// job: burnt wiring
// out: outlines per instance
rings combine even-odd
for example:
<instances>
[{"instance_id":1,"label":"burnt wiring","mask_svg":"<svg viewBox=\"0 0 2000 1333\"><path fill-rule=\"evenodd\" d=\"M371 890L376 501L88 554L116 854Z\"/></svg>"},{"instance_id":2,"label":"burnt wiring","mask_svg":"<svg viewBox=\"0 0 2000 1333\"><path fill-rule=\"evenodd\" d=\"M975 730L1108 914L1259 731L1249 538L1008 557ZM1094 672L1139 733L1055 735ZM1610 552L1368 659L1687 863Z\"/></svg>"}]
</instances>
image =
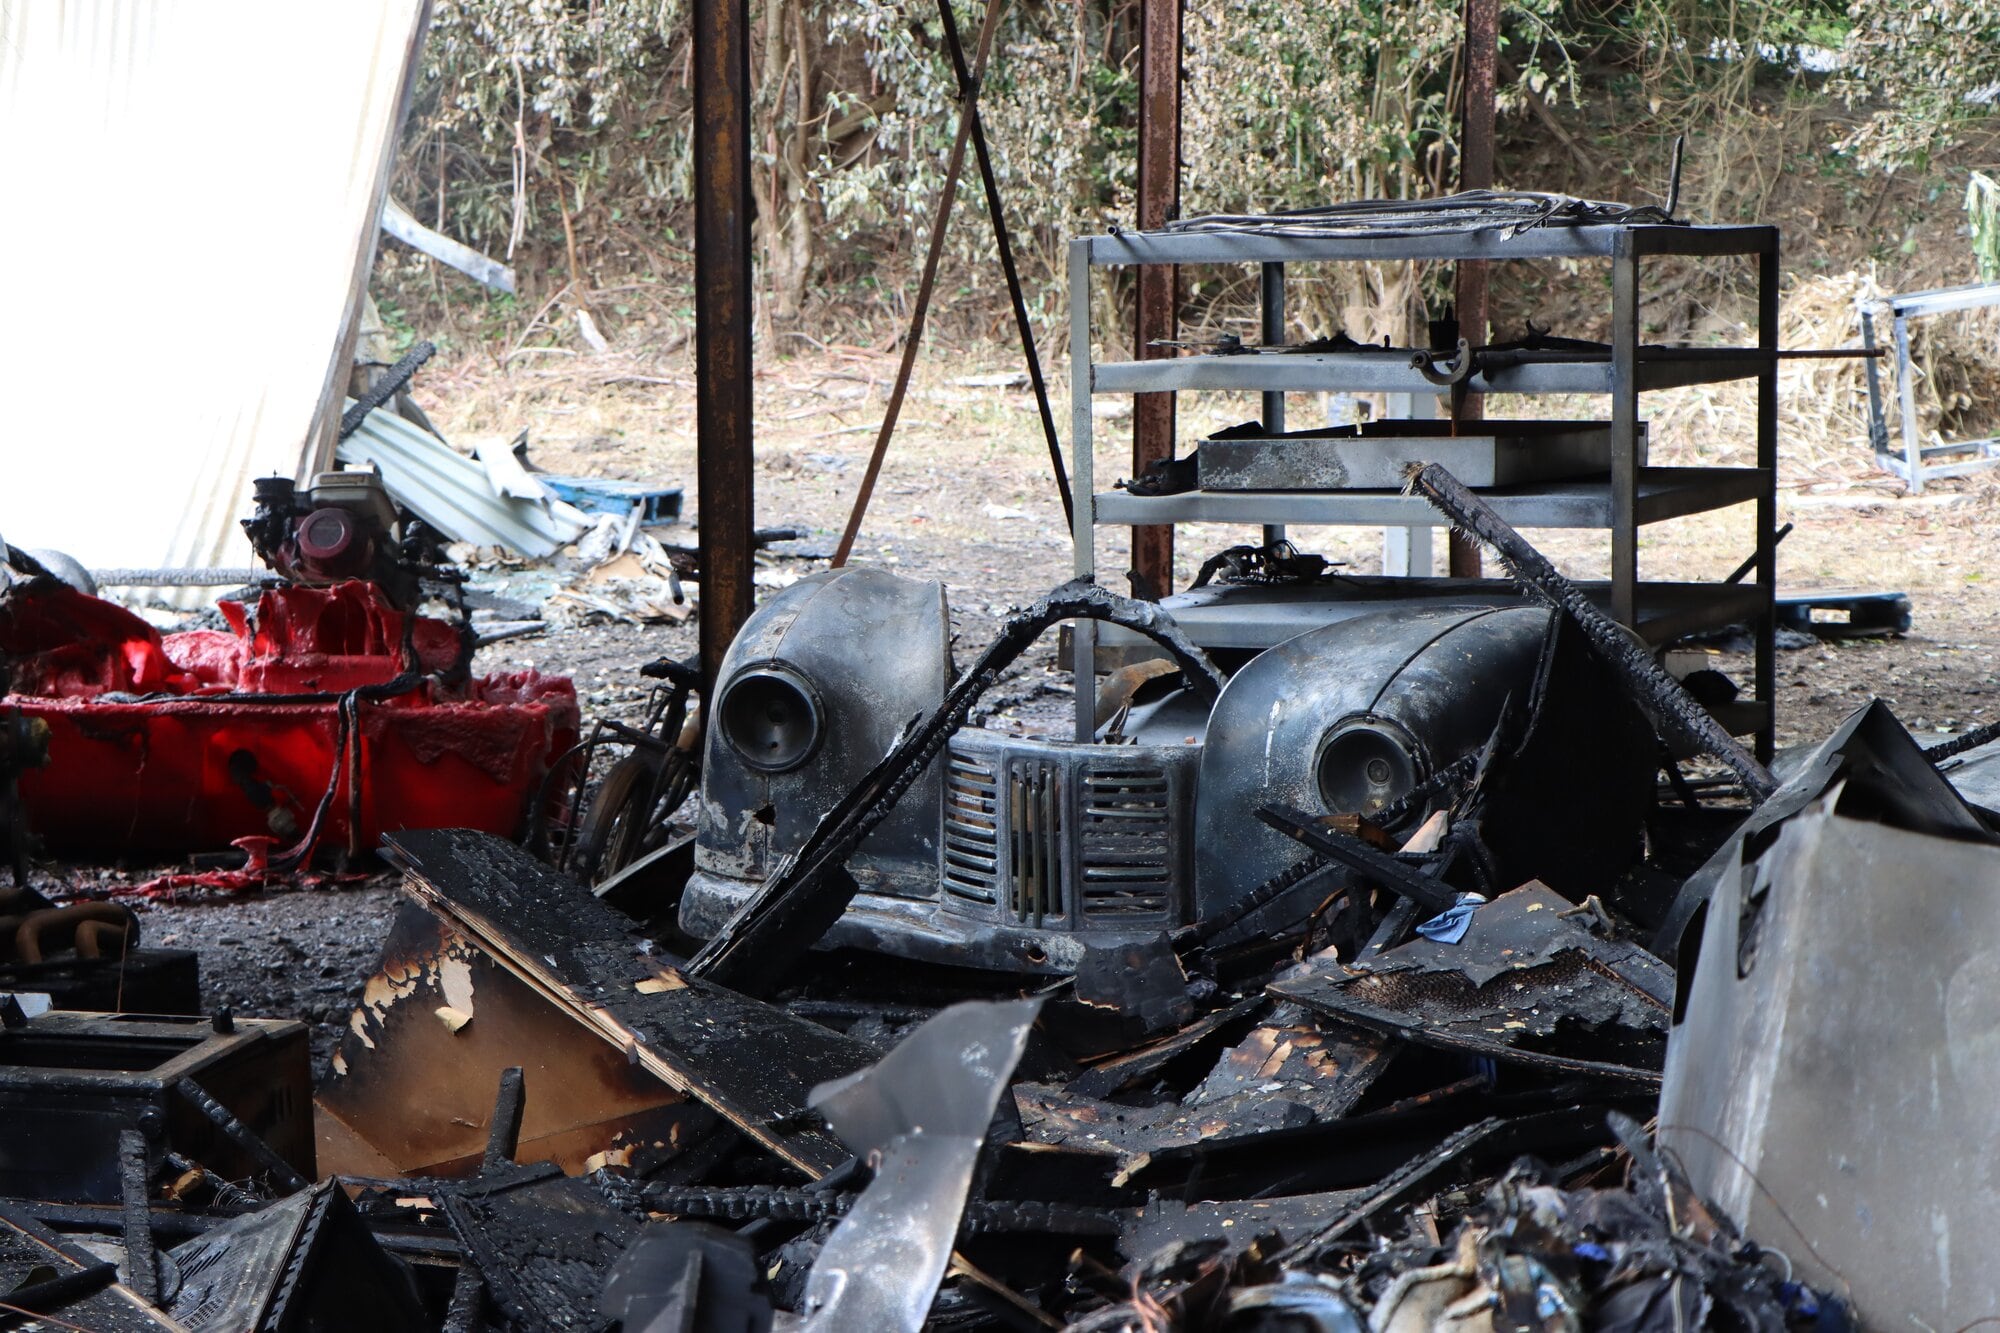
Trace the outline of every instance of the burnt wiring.
<instances>
[{"instance_id":1,"label":"burnt wiring","mask_svg":"<svg viewBox=\"0 0 2000 1333\"><path fill-rule=\"evenodd\" d=\"M1204 587L1219 575L1228 583L1267 582L1271 583L1311 581L1327 571L1331 563L1324 556L1301 553L1289 540L1263 545L1241 545L1228 548L1206 559L1189 587L1190 591Z\"/></svg>"},{"instance_id":2,"label":"burnt wiring","mask_svg":"<svg viewBox=\"0 0 2000 1333\"><path fill-rule=\"evenodd\" d=\"M1650 205L1628 205L1545 192L1474 190L1430 200L1365 200L1266 214L1208 214L1171 222L1161 229L1163 234L1222 233L1304 238L1344 238L1380 240L1498 230L1512 236L1537 228L1607 225L1680 224L1667 208Z\"/></svg>"}]
</instances>

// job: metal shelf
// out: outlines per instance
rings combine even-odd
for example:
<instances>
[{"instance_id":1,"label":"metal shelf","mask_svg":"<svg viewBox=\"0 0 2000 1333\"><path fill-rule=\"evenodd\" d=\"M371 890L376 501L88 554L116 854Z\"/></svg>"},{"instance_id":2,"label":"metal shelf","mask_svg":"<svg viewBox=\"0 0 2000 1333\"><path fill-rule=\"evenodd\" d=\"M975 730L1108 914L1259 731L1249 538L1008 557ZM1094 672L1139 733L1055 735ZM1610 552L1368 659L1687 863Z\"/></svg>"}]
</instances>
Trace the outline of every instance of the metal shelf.
<instances>
[{"instance_id":1,"label":"metal shelf","mask_svg":"<svg viewBox=\"0 0 2000 1333\"><path fill-rule=\"evenodd\" d=\"M1172 230L1078 238L1069 247L1072 460L1075 572L1096 577L1095 531L1102 525L1152 527L1194 522L1261 525L1267 541L1282 539L1285 524L1432 528L1444 525L1426 503L1391 491L1195 492L1161 498L1097 492L1092 396L1214 390L1260 393L1264 428L1283 433L1287 392L1441 393L1411 362L1412 351L1362 348L1338 352L1171 355L1093 363L1092 269L1116 265L1258 264L1262 342L1283 343L1286 266L1328 261L1603 259L1609 261L1610 346L1575 350L1495 349L1479 353L1478 372L1462 386L1469 393L1598 394L1608 399L1609 474L1595 479L1481 490L1505 519L1518 527L1607 530L1612 578L1587 590L1606 612L1657 645L1696 631L1745 622L1756 637L1753 699L1738 701L1732 726L1755 723L1758 754L1768 760L1774 745L1774 589L1776 512L1779 231L1770 226L1696 227L1656 224L1609 224L1382 235L1314 235ZM1759 291L1754 346L1704 348L1646 346L1641 341L1642 261L1656 255L1750 258ZM1640 399L1651 390L1746 379L1756 384L1755 468L1646 468ZM1753 502L1756 558L1742 584L1641 583L1637 529L1649 523ZM1261 640L1311 627L1316 590L1295 606L1255 609L1180 605L1174 611L1187 629L1214 618L1210 633ZM1506 583L1411 578L1373 597L1512 597ZM1115 641L1117 632L1080 622L1072 636L1079 682L1094 669L1093 640ZM1094 729L1088 690L1078 689L1077 736L1086 740ZM1215 647L1257 647L1256 643L1216 640ZM1330 616L1357 614L1353 600Z\"/></svg>"},{"instance_id":2,"label":"metal shelf","mask_svg":"<svg viewBox=\"0 0 2000 1333\"><path fill-rule=\"evenodd\" d=\"M1587 226L1540 226L1509 235L1505 229L1386 238L1366 236L1271 236L1244 232L1198 231L1128 232L1082 239L1091 266L1251 262L1278 263L1336 260L1524 260L1558 258L1613 258L1619 254L1717 256L1776 253L1779 231L1771 226L1685 226L1662 224L1602 224Z\"/></svg>"},{"instance_id":3,"label":"metal shelf","mask_svg":"<svg viewBox=\"0 0 2000 1333\"><path fill-rule=\"evenodd\" d=\"M1108 491L1091 497L1095 520L1098 525L1137 525L1201 522L1253 524L1279 523L1336 526L1444 526L1448 524L1426 500L1392 491L1354 490L1346 491L1197 491L1155 498ZM1757 500L1771 484L1770 472L1761 468L1645 468L1639 469L1634 505L1635 522L1644 525ZM1480 493L1511 525L1530 528L1610 528L1615 521L1609 480L1583 480L1483 489Z\"/></svg>"},{"instance_id":4,"label":"metal shelf","mask_svg":"<svg viewBox=\"0 0 2000 1333\"><path fill-rule=\"evenodd\" d=\"M1376 352L1203 354L1138 361L1097 362L1091 366L1091 392L1099 394L1209 390L1280 392L1374 392L1436 394L1440 390L1409 364L1409 351ZM1470 393L1608 394L1614 391L1612 357L1604 353L1487 353L1488 362L1519 356L1515 364L1492 364L1466 381ZM1775 364L1775 354L1755 348L1655 348L1641 348L1637 358L1637 389L1644 391L1752 378Z\"/></svg>"},{"instance_id":5,"label":"metal shelf","mask_svg":"<svg viewBox=\"0 0 2000 1333\"><path fill-rule=\"evenodd\" d=\"M1222 588L1213 599L1194 593L1182 595L1170 609L1178 626L1203 649L1263 651L1296 635L1363 614L1427 604L1502 606L1532 604L1511 581L1499 579L1407 578L1363 577L1339 580L1330 587ZM1644 581L1636 586L1636 630L1646 642L1658 646L1691 634L1754 622L1768 605L1767 594L1756 585ZM1101 652L1130 651L1157 657L1158 646L1143 635L1115 626L1096 626L1096 642ZM1602 581L1577 584L1594 605L1609 614L1612 584Z\"/></svg>"}]
</instances>

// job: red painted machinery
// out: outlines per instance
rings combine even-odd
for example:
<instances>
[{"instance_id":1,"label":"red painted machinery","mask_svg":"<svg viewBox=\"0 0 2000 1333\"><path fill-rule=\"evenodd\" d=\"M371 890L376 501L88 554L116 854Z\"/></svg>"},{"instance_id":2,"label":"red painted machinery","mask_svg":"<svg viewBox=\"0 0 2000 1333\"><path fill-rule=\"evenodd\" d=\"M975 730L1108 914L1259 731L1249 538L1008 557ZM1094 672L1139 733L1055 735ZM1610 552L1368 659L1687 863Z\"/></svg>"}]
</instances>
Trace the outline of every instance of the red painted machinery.
<instances>
[{"instance_id":1,"label":"red painted machinery","mask_svg":"<svg viewBox=\"0 0 2000 1333\"><path fill-rule=\"evenodd\" d=\"M580 710L571 681L531 671L471 679L458 627L396 608L375 582L267 588L251 612L237 602L220 604L230 628L161 635L133 613L45 576L18 582L0 595L0 717L11 712L46 723L48 764L19 774L19 796L29 824L51 850L99 856L219 849L249 837L302 861L314 846L364 852L398 829L465 826L515 838L529 827L549 771L577 742Z\"/></svg>"}]
</instances>

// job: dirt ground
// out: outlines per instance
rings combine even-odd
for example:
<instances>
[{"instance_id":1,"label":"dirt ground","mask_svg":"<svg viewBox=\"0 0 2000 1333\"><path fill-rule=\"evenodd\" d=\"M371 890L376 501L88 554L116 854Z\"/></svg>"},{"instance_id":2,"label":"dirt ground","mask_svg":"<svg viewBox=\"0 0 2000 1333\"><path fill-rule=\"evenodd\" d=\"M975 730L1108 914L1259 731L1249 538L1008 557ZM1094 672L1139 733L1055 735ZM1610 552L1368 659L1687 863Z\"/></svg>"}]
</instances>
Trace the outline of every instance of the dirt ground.
<instances>
[{"instance_id":1,"label":"dirt ground","mask_svg":"<svg viewBox=\"0 0 2000 1333\"><path fill-rule=\"evenodd\" d=\"M1779 551L1783 587L1897 589L1911 596L1916 625L1901 639L1816 644L1779 654L1778 722L1781 745L1814 740L1870 695L1880 695L1918 733L1955 731L2000 717L1993 662L2000 649L2000 595L1986 575L2000 553L2000 478L1943 482L1916 498L1870 467L1858 439L1849 459L1781 469L1780 520L1796 526ZM928 356L885 464L855 558L948 584L961 663L983 646L1001 615L1070 575L1072 553L1028 392L953 381L1012 369L1005 352ZM695 526L693 392L683 359L636 364L631 358L539 358L498 366L462 360L425 373L417 396L448 437L461 445L528 427L534 463L550 470L685 484L690 522L657 533L665 541L692 544ZM200 950L206 1002L242 1013L298 1017L313 1023L322 1062L373 964L396 901L392 876L358 885L143 907L145 941ZM812 536L760 561L760 579L777 584L824 565L857 488L895 365L888 356L853 348L766 360L758 378L757 515L760 526L800 525ZM648 693L635 668L656 656L694 651L694 625L575 624L481 649L476 665L483 672L530 666L573 675L589 717L634 715ZM1722 576L1749 551L1748 507L1647 529L1641 571L1651 578L1702 579ZM1069 692L1047 640L990 695L987 714L1049 714ZM1294 529L1294 540L1367 574L1381 568L1380 530ZM1600 573L1606 556L1603 533L1530 533L1570 574ZM1251 536L1243 529L1184 527L1176 551L1182 584L1206 554ZM53 865L44 883L60 892L94 892L151 871ZM1124 475L1130 422L1116 415L1099 421L1099 477ZM1251 403L1215 397L1189 409L1182 434L1255 416ZM1699 432L1655 441L1655 461L1715 456L1715 440ZM1099 570L1125 569L1123 530L1100 535ZM1724 652L1716 663L1747 687L1749 658ZM1299 421L1314 405L1302 395L1292 410Z\"/></svg>"},{"instance_id":2,"label":"dirt ground","mask_svg":"<svg viewBox=\"0 0 2000 1333\"><path fill-rule=\"evenodd\" d=\"M1781 589L1892 589L1907 593L1915 610L1913 632L1899 639L1816 644L1780 654L1779 744L1814 740L1870 694L1884 697L1914 731L1958 731L2000 715L1992 684L2000 637L2000 599L1986 573L2000 567L2000 472L1932 484L1918 497L1872 466L1864 440L1830 459L1823 447L1796 467L1781 445L1779 521L1794 526L1778 550ZM1073 556L1029 392L954 382L1014 369L1003 349L973 355L927 357L886 460L854 558L948 584L962 655L982 645L1001 614L1069 576ZM686 374L657 373L663 384L617 383L632 373L611 362L595 373L582 366L496 375L468 366L431 380L425 403L455 440L531 428L532 457L546 469L688 484L695 517L692 386ZM757 522L807 527L822 550L837 539L863 472L895 364L889 355L853 349L772 362L758 375ZM1751 506L1741 507L1646 528L1641 539L1642 578L1689 581L1722 578L1751 551ZM491 664L568 664L585 690L619 690L619 672L643 657L692 643L689 630L661 629L568 649L569 636L496 645ZM1746 462L1748 423L1706 404L1694 412L1662 393L1653 462ZM1293 528L1296 545L1343 561L1356 574L1381 571L1380 529ZM1609 538L1596 532L1548 531L1527 534L1574 577L1603 576ZM1250 529L1191 524L1177 534L1177 581L1184 585L1207 554L1255 536ZM1207 394L1183 415L1182 438L1257 415L1247 398ZM1129 417L1099 419L1098 478L1129 473ZM1110 585L1127 565L1124 529L1100 532L1097 567ZM1723 653L1717 665L1748 686L1748 657ZM1054 661L1046 644L1022 675L1047 674ZM785 559L770 562L772 576L824 565ZM1310 420L1311 395L1292 396L1293 421ZM1056 414L1066 421L1067 387L1056 382Z\"/></svg>"}]
</instances>

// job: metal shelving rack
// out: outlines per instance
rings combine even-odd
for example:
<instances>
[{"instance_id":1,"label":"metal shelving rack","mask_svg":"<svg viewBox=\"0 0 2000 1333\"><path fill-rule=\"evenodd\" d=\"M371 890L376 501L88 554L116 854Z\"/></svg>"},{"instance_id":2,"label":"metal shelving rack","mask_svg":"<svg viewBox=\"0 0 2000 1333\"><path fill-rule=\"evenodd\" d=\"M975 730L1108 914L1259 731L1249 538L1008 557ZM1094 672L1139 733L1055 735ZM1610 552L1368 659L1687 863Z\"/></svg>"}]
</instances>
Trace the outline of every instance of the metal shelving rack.
<instances>
[{"instance_id":1,"label":"metal shelving rack","mask_svg":"<svg viewBox=\"0 0 2000 1333\"><path fill-rule=\"evenodd\" d=\"M1475 394L1595 394L1610 398L1611 464L1609 478L1487 489L1481 493L1515 526L1607 529L1611 538L1611 579L1590 589L1613 617L1656 645L1699 630L1748 622L1755 637L1754 699L1737 701L1724 715L1734 731L1756 733L1759 756L1769 759L1773 744L1779 234L1776 227L1606 223L1440 232L1396 237L1279 235L1213 230L1134 232L1076 239L1069 250L1075 573L1094 578L1097 526L1201 522L1254 524L1278 534L1286 523L1367 526L1445 526L1426 502L1389 491L1199 492L1148 498L1094 487L1093 395L1230 389L1261 392L1265 427L1283 432L1285 392L1438 393L1402 351L1189 355L1136 362L1092 359L1091 268L1130 265L1257 264L1260 268L1263 338L1281 342L1286 265L1331 261L1608 260L1612 278L1612 339L1608 352L1488 352L1465 388ZM1756 345L1713 348L1646 347L1639 340L1643 261L1650 256L1751 257L1757 262L1758 313ZM1650 390L1752 378L1757 381L1756 467L1642 467L1639 398ZM1646 583L1638 575L1638 529L1643 525L1755 501L1754 557L1743 583ZM1078 682L1092 679L1096 633L1080 622L1073 637ZM1466 580L1407 579L1411 594L1471 590ZM1091 690L1078 688L1077 736L1092 735Z\"/></svg>"},{"instance_id":2,"label":"metal shelving rack","mask_svg":"<svg viewBox=\"0 0 2000 1333\"><path fill-rule=\"evenodd\" d=\"M1872 356L1865 363L1870 440L1878 467L1904 480L1910 494L1921 494L1926 481L1971 474L2000 464L2000 437L1941 442L1927 446L1922 443L1915 398L1916 371L1912 361L1909 323L1911 319L2000 305L2000 282L1891 295L1881 299L1891 315L1897 372L1896 378L1903 452L1900 458L1893 452L1886 423L1879 368ZM1878 350L1872 311L1865 306L1859 311L1864 349L1871 354Z\"/></svg>"}]
</instances>

